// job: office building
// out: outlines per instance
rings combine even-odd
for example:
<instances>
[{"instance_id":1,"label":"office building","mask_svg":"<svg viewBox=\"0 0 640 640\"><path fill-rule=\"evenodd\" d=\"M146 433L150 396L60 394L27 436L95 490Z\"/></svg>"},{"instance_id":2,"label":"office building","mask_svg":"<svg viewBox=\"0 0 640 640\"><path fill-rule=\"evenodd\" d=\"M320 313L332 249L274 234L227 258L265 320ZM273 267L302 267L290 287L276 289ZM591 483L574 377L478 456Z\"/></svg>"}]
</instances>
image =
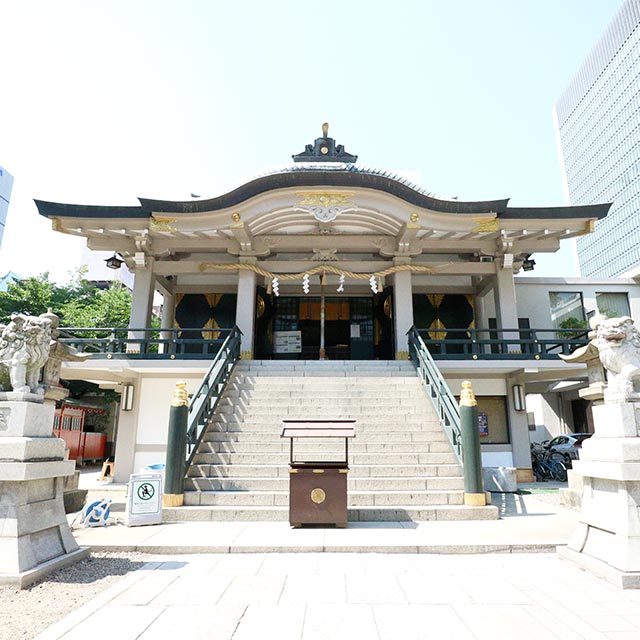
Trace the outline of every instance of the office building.
<instances>
[{"instance_id":1,"label":"office building","mask_svg":"<svg viewBox=\"0 0 640 640\"><path fill-rule=\"evenodd\" d=\"M592 277L630 275L640 267L640 28L640 0L626 0L555 105L554 116L564 175L565 196L571 205L586 205L604 201L613 203L609 216L597 223L593 234L586 234L576 240L581 276Z\"/></svg>"},{"instance_id":2,"label":"office building","mask_svg":"<svg viewBox=\"0 0 640 640\"><path fill-rule=\"evenodd\" d=\"M13 177L4 169L0 166L0 247L1 247L8 211L9 204L13 183Z\"/></svg>"}]
</instances>

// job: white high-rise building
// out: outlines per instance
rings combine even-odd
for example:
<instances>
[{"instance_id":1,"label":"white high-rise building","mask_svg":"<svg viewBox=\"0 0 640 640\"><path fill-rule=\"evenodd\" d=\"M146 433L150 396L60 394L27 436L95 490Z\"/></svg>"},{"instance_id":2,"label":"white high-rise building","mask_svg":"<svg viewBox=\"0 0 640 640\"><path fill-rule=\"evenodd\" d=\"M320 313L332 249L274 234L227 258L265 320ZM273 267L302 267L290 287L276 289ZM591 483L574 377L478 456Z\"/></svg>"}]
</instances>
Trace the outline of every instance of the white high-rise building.
<instances>
[{"instance_id":1,"label":"white high-rise building","mask_svg":"<svg viewBox=\"0 0 640 640\"><path fill-rule=\"evenodd\" d=\"M0 247L1 247L3 235L4 233L9 204L13 183L13 177L4 169L0 166Z\"/></svg>"},{"instance_id":2,"label":"white high-rise building","mask_svg":"<svg viewBox=\"0 0 640 640\"><path fill-rule=\"evenodd\" d=\"M640 0L627 0L608 26L555 105L554 117L564 171L565 191L570 205L585 205L602 202L614 202L607 217L597 222L594 233L587 233L576 240L581 274L588 277L610 277L629 274L640 267L640 28Z\"/></svg>"}]
</instances>

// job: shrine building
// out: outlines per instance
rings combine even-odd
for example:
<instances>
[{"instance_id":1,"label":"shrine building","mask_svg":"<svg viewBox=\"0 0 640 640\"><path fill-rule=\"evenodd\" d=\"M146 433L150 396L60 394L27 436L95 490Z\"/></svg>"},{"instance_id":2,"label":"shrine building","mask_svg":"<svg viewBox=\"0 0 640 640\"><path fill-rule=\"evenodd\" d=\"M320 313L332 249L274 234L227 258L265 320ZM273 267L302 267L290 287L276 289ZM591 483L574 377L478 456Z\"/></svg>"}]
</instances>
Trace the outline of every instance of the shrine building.
<instances>
[{"instance_id":1,"label":"shrine building","mask_svg":"<svg viewBox=\"0 0 640 640\"><path fill-rule=\"evenodd\" d=\"M507 199L469 201L440 197L388 171L357 164L357 158L330 137L326 124L320 137L295 156L291 165L259 176L216 198L173 201L141 198L136 206L81 205L36 201L40 214L50 219L55 231L86 238L89 249L112 252L116 267L122 262L134 273L133 302L130 324L99 335L75 327L76 344L96 354L88 362L67 364L62 375L136 390L130 406L121 406L116 447L116 473L120 479L162 458L166 439L166 416L175 380L185 379L193 392L228 332L236 325L241 331L241 360L364 361L408 360L410 330L416 328L455 395L463 379L470 379L489 423L483 442L483 459L487 464L516 466L522 478L530 467L529 444L530 417L523 405L524 392L546 393L550 385L566 379L585 380L584 364L567 365L557 356L586 341L585 324L560 326L567 318L586 319L588 300L604 292L627 295L632 315L640 309L635 281L610 281L606 287L580 280L519 278L513 276L536 265L532 257L558 251L561 241L593 232L595 223L606 216L611 204L547 207L512 207ZM152 304L157 291L163 296L161 328L152 328Z\"/></svg>"}]
</instances>

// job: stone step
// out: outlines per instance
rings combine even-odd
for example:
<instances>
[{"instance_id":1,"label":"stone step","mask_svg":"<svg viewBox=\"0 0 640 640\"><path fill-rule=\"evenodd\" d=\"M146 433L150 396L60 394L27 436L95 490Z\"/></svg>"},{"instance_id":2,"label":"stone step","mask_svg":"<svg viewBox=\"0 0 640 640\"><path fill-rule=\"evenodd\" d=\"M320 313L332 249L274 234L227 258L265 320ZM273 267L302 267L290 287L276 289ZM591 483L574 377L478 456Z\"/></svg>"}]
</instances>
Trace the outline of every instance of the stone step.
<instances>
[{"instance_id":1,"label":"stone step","mask_svg":"<svg viewBox=\"0 0 640 640\"><path fill-rule=\"evenodd\" d=\"M328 376L339 377L369 377L373 374L378 377L394 377L398 375L408 377L417 377L416 369L410 365L406 367L394 367L370 366L346 367L342 366L332 367L316 367L312 366L300 367L249 367L237 366L233 373L237 375L273 376L308 377L324 377Z\"/></svg>"},{"instance_id":2,"label":"stone step","mask_svg":"<svg viewBox=\"0 0 640 640\"><path fill-rule=\"evenodd\" d=\"M348 521L427 521L494 520L498 518L498 510L495 506L479 507L469 507L458 505L441 505L418 507L408 505L388 507L353 507L348 510ZM244 507L208 506L183 506L185 507L163 509L163 522L190 521L288 521L289 512L287 507L253 506Z\"/></svg>"},{"instance_id":3,"label":"stone step","mask_svg":"<svg viewBox=\"0 0 640 640\"><path fill-rule=\"evenodd\" d=\"M338 419L354 419L346 412L328 410L321 412L310 409L306 410L302 408L294 413L284 413L286 406L281 414L273 414L253 415L250 411L247 415L242 415L217 412L214 418L214 423L229 424L275 424L280 425L281 420L280 415L286 416L290 419L321 419L325 420ZM397 425L401 424L406 425L439 424L437 417L431 413L417 414L405 414L399 411L395 413L372 412L359 417L357 426L368 425L379 427L379 425L392 422Z\"/></svg>"},{"instance_id":4,"label":"stone step","mask_svg":"<svg viewBox=\"0 0 640 640\"><path fill-rule=\"evenodd\" d=\"M408 385L399 388L379 387L364 389L350 390L344 387L330 389L319 387L305 388L289 385L284 385L277 387L256 387L232 385L227 387L223 397L255 399L288 399L297 400L320 399L333 399L347 397L353 400L376 398L381 401L398 399L410 401L415 398L422 400L423 396L419 395L421 389L413 388Z\"/></svg>"},{"instance_id":5,"label":"stone step","mask_svg":"<svg viewBox=\"0 0 640 640\"><path fill-rule=\"evenodd\" d=\"M349 453L349 463L351 467L374 465L390 466L394 465L401 466L424 464L455 463L455 458L450 451L446 452L404 453L400 454L386 453ZM263 466L270 465L289 465L289 454L284 452L280 453L212 453L199 451L194 460L194 465L232 465L236 466L251 465ZM296 459L319 461L323 460L329 461L344 458L344 452L334 451L336 452L313 452L314 456L297 452Z\"/></svg>"},{"instance_id":6,"label":"stone step","mask_svg":"<svg viewBox=\"0 0 640 640\"><path fill-rule=\"evenodd\" d=\"M372 389L376 387L420 387L422 383L415 373L411 376L401 373L396 373L382 376L377 373L372 373L368 375L347 376L343 375L333 375L333 372L327 371L325 375L284 375L278 372L254 375L247 373L241 373L235 374L229 383L232 387L240 385L271 387L290 387L305 388L324 387L328 389L343 389L353 387L357 387L361 389Z\"/></svg>"},{"instance_id":7,"label":"stone step","mask_svg":"<svg viewBox=\"0 0 640 640\"><path fill-rule=\"evenodd\" d=\"M409 413L434 411L433 406L427 399L413 398L354 398L347 397L331 398L273 398L268 396L263 398L231 398L226 396L221 398L218 406L220 411L227 412L231 409L238 409L255 412L278 411L283 408L296 409L313 407L314 409L329 407L337 411L351 410L360 413L379 411L383 409L389 411L401 411Z\"/></svg>"},{"instance_id":8,"label":"stone step","mask_svg":"<svg viewBox=\"0 0 640 640\"><path fill-rule=\"evenodd\" d=\"M409 430L405 429L392 431L387 430L379 431L377 429L361 430L361 424L356 427L356 437L354 442L379 443L425 442L440 441L446 437L439 425L433 427L433 429ZM227 432L224 425L218 425L214 423L204 436L202 441L211 442L238 442L247 443L270 442L288 442L280 436L281 430L281 424L267 429L238 431L231 430Z\"/></svg>"},{"instance_id":9,"label":"stone step","mask_svg":"<svg viewBox=\"0 0 640 640\"><path fill-rule=\"evenodd\" d=\"M395 421L382 419L376 422L366 421L358 421L356 425L356 435L366 432L368 438L369 431L376 435L381 428L387 432L414 433L419 432L432 433L441 431L440 425L427 422L407 422L399 423ZM209 428L212 431L237 432L271 432L279 436L282 429L282 420L260 420L254 419L250 422L246 422L231 420L225 422L220 420L220 416L216 416L216 421L211 424ZM316 416L305 416L304 419L320 419ZM327 415L324 419L331 419ZM296 419L292 415L290 419Z\"/></svg>"},{"instance_id":10,"label":"stone step","mask_svg":"<svg viewBox=\"0 0 640 640\"><path fill-rule=\"evenodd\" d=\"M417 371L413 368L371 367L312 367L290 368L240 368L236 367L232 373L237 376L249 376L263 378L275 377L308 378L394 378L418 378Z\"/></svg>"},{"instance_id":11,"label":"stone step","mask_svg":"<svg viewBox=\"0 0 640 640\"><path fill-rule=\"evenodd\" d=\"M464 483L460 467L428 397L411 363L392 361L385 363L274 361L242 361L236 367L185 481L185 508L164 510L169 519L242 520L288 520L290 442L280 437L283 419L356 419L356 439L349 442L349 519L353 521L463 519L496 519L496 508L462 508ZM344 455L344 443L325 439L295 441L296 460L336 460Z\"/></svg>"},{"instance_id":12,"label":"stone step","mask_svg":"<svg viewBox=\"0 0 640 640\"><path fill-rule=\"evenodd\" d=\"M274 367L283 366L294 366L298 365L303 366L313 365L330 367L335 366L357 366L361 365L380 366L414 366L410 360L384 359L378 359L374 360L366 359L327 359L323 360L311 359L292 359L244 359L237 362L236 366Z\"/></svg>"},{"instance_id":13,"label":"stone step","mask_svg":"<svg viewBox=\"0 0 640 640\"><path fill-rule=\"evenodd\" d=\"M434 453L432 454L422 454L429 456L432 461L418 464L396 465L378 465L374 464L362 465L350 465L349 474L350 478L373 477L415 477L439 475L433 468L442 465L455 465L455 455L446 453ZM268 478L289 477L289 465L266 464L262 465L232 464L234 465L200 463L192 465L188 472L188 477L230 478L235 477L252 478ZM214 456L218 454L202 454L202 456Z\"/></svg>"},{"instance_id":14,"label":"stone step","mask_svg":"<svg viewBox=\"0 0 640 640\"><path fill-rule=\"evenodd\" d=\"M403 418L410 420L436 419L430 409L425 407L390 407L386 405L378 406L340 406L328 402L324 405L302 404L292 406L287 404L262 407L248 406L221 406L217 414L229 420L235 419L245 421L250 418L256 420L266 418L277 418L291 416L295 418L302 416L309 418L314 415L323 417L330 416L336 418L365 420L376 417L383 419L387 417Z\"/></svg>"},{"instance_id":15,"label":"stone step","mask_svg":"<svg viewBox=\"0 0 640 640\"><path fill-rule=\"evenodd\" d=\"M387 453L410 454L434 452L445 453L451 451L451 446L446 440L446 436L442 433L438 440L412 443L366 443L358 439L349 442L349 454L364 453L374 453L383 454ZM284 439L280 442L220 442L212 441L202 442L199 448L199 453L228 453L251 454L284 453L289 454L290 448L288 440ZM344 444L335 442L329 443L322 442L308 443L297 441L294 446L295 454L314 453L329 453L344 454Z\"/></svg>"},{"instance_id":16,"label":"stone step","mask_svg":"<svg viewBox=\"0 0 640 640\"><path fill-rule=\"evenodd\" d=\"M436 481L441 480L460 479L460 471L458 465L435 465L430 468L429 473L418 477L349 477L348 482L349 491L391 491L410 492L432 490L439 488ZM215 478L203 477L189 477L185 479L185 491L289 491L289 478L284 476L267 478L251 477L221 477Z\"/></svg>"},{"instance_id":17,"label":"stone step","mask_svg":"<svg viewBox=\"0 0 640 640\"><path fill-rule=\"evenodd\" d=\"M443 489L437 491L437 487L432 490L411 492L397 491L351 491L348 495L348 502L350 507L365 506L386 506L463 504L464 495L460 487L456 486L453 490ZM203 492L185 492L185 505L190 506L289 506L289 491L207 491ZM449 484L462 484L462 479L441 479L447 480Z\"/></svg>"}]
</instances>

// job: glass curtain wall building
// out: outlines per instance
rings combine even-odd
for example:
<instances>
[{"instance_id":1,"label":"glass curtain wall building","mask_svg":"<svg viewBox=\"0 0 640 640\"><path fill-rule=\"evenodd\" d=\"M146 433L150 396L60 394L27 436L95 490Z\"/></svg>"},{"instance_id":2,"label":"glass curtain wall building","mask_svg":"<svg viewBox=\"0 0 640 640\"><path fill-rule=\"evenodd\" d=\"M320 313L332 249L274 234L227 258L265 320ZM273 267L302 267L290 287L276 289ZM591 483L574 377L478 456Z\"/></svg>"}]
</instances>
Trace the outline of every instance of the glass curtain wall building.
<instances>
[{"instance_id":1,"label":"glass curtain wall building","mask_svg":"<svg viewBox=\"0 0 640 640\"><path fill-rule=\"evenodd\" d=\"M627 0L607 28L554 107L554 118L564 172L565 195L571 205L580 205L606 201L613 202L609 215L597 223L594 233L584 235L576 240L581 274L588 277L612 277L630 273L640 266L640 0Z\"/></svg>"},{"instance_id":2,"label":"glass curtain wall building","mask_svg":"<svg viewBox=\"0 0 640 640\"><path fill-rule=\"evenodd\" d=\"M11 193L13 184L13 178L7 171L0 167L0 247L1 245L6 223L6 221Z\"/></svg>"}]
</instances>

